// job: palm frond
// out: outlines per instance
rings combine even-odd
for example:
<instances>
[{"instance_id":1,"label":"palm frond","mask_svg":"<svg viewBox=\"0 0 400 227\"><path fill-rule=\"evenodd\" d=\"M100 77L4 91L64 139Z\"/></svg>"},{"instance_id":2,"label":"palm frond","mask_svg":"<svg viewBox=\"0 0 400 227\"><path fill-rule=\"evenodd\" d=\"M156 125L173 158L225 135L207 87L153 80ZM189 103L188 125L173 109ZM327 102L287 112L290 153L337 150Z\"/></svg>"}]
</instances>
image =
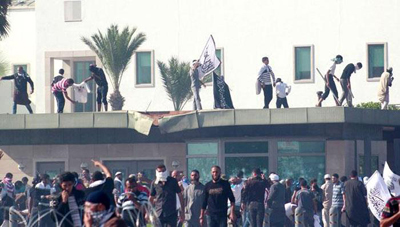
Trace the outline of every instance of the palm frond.
<instances>
[{"instance_id":1,"label":"palm frond","mask_svg":"<svg viewBox=\"0 0 400 227\"><path fill-rule=\"evenodd\" d=\"M8 7L11 5L11 1L9 0L1 0L0 3L0 40L8 35L10 29L10 25L7 18Z\"/></svg>"}]
</instances>

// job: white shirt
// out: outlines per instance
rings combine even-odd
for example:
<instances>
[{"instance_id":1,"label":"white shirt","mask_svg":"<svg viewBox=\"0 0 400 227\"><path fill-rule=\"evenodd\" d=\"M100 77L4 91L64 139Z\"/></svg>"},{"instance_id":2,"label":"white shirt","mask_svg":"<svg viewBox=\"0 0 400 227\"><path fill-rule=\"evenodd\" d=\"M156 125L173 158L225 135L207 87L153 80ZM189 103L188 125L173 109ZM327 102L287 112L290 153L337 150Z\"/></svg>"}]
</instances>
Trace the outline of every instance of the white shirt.
<instances>
[{"instance_id":1,"label":"white shirt","mask_svg":"<svg viewBox=\"0 0 400 227\"><path fill-rule=\"evenodd\" d=\"M38 183L35 187L35 188L40 189L46 189L51 190L52 188L50 184L48 184L45 186L43 182Z\"/></svg>"},{"instance_id":2,"label":"white shirt","mask_svg":"<svg viewBox=\"0 0 400 227\"><path fill-rule=\"evenodd\" d=\"M74 84L73 87L75 101L79 103L87 103L87 97L89 92L90 94L90 90L88 86L85 82L80 83L82 84Z\"/></svg>"},{"instance_id":3,"label":"white shirt","mask_svg":"<svg viewBox=\"0 0 400 227\"><path fill-rule=\"evenodd\" d=\"M286 98L287 94L289 94L291 90L291 86L286 84L287 83L279 82L276 85L276 93L279 98Z\"/></svg>"},{"instance_id":4,"label":"white shirt","mask_svg":"<svg viewBox=\"0 0 400 227\"><path fill-rule=\"evenodd\" d=\"M334 61L333 63L329 68L330 74L335 75L336 65L336 64Z\"/></svg>"}]
</instances>

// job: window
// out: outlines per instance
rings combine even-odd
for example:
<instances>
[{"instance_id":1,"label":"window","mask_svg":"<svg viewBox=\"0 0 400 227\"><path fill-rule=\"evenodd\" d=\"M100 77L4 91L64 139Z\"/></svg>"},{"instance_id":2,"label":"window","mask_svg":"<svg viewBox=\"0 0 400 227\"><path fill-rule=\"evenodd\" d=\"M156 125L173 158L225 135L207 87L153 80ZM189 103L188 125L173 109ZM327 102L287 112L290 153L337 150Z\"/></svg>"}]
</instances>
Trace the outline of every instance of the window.
<instances>
[{"instance_id":1,"label":"window","mask_svg":"<svg viewBox=\"0 0 400 227\"><path fill-rule=\"evenodd\" d=\"M247 141L245 142L225 142L225 172L227 177L231 177L236 176L239 171L243 171L245 177L247 178L251 176L251 173L254 168L260 168L262 172L268 173L268 165L269 161L268 156L268 141Z\"/></svg>"},{"instance_id":2,"label":"window","mask_svg":"<svg viewBox=\"0 0 400 227\"><path fill-rule=\"evenodd\" d=\"M65 1L64 4L64 16L65 22L75 22L80 21L82 20L81 16L81 1L74 0L76 1Z\"/></svg>"},{"instance_id":3,"label":"window","mask_svg":"<svg viewBox=\"0 0 400 227\"><path fill-rule=\"evenodd\" d=\"M385 44L367 44L367 52L368 60L367 58L368 66L368 79L379 78L384 71L387 66L387 45Z\"/></svg>"},{"instance_id":4,"label":"window","mask_svg":"<svg viewBox=\"0 0 400 227\"><path fill-rule=\"evenodd\" d=\"M313 81L314 73L314 49L312 45L310 46L298 46L294 47L294 72L295 70L294 81L297 82L311 82Z\"/></svg>"},{"instance_id":5,"label":"window","mask_svg":"<svg viewBox=\"0 0 400 227\"><path fill-rule=\"evenodd\" d=\"M224 68L223 53L223 48L217 48L216 51L216 56L220 59L221 63L215 71L215 73L219 75L220 77L221 75L225 76L224 73L223 66ZM205 83L209 83L209 85L212 85L212 73L208 74L209 75L204 76L203 81Z\"/></svg>"},{"instance_id":6,"label":"window","mask_svg":"<svg viewBox=\"0 0 400 227\"><path fill-rule=\"evenodd\" d=\"M371 155L371 173L373 173L377 170L379 170L379 156L375 155ZM364 167L364 160L365 156L363 155L359 155L359 176L365 176Z\"/></svg>"},{"instance_id":7,"label":"window","mask_svg":"<svg viewBox=\"0 0 400 227\"><path fill-rule=\"evenodd\" d=\"M211 180L210 170L213 165L218 165L218 142L205 142L201 143L187 143L187 171L190 175L190 171L196 169L200 172L200 180L203 184Z\"/></svg>"},{"instance_id":8,"label":"window","mask_svg":"<svg viewBox=\"0 0 400 227\"><path fill-rule=\"evenodd\" d=\"M153 51L142 51L140 52L136 52L136 85L149 85L153 86L154 84L153 80L154 82L153 76L154 78L153 65Z\"/></svg>"},{"instance_id":9,"label":"window","mask_svg":"<svg viewBox=\"0 0 400 227\"><path fill-rule=\"evenodd\" d=\"M12 65L13 71L13 73L17 73L18 72L18 68L21 67L23 68L25 72L29 74L29 69L28 64L14 64Z\"/></svg>"},{"instance_id":10,"label":"window","mask_svg":"<svg viewBox=\"0 0 400 227\"><path fill-rule=\"evenodd\" d=\"M317 178L318 179L323 179L323 175L325 174L325 142L321 141L278 141L278 173L282 179L289 178L298 179L299 177L303 177L307 179Z\"/></svg>"}]
</instances>

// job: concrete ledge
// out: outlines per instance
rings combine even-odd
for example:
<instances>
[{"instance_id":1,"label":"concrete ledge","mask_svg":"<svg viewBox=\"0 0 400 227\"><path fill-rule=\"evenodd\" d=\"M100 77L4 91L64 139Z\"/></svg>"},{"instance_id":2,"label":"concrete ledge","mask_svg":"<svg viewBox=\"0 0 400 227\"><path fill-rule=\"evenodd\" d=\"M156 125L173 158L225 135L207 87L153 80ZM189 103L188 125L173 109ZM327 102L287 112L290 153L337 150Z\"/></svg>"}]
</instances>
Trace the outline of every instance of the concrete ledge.
<instances>
[{"instance_id":1,"label":"concrete ledge","mask_svg":"<svg viewBox=\"0 0 400 227\"><path fill-rule=\"evenodd\" d=\"M59 114L28 114L30 115L25 115L25 122L26 120L25 127L27 129L54 129L59 127Z\"/></svg>"},{"instance_id":2,"label":"concrete ledge","mask_svg":"<svg viewBox=\"0 0 400 227\"><path fill-rule=\"evenodd\" d=\"M60 128L93 128L94 124L94 114L92 113L74 113L72 114L60 114Z\"/></svg>"},{"instance_id":3,"label":"concrete ledge","mask_svg":"<svg viewBox=\"0 0 400 227\"><path fill-rule=\"evenodd\" d=\"M100 113L94 113L94 127L97 128L127 128L128 126L128 120L127 111L120 111L122 112L118 112L104 113L106 112Z\"/></svg>"},{"instance_id":4,"label":"concrete ledge","mask_svg":"<svg viewBox=\"0 0 400 227\"><path fill-rule=\"evenodd\" d=\"M250 109L248 110L235 110L235 125L266 125L271 123L270 115L270 110L268 109L260 109L262 110L256 109Z\"/></svg>"},{"instance_id":5,"label":"concrete ledge","mask_svg":"<svg viewBox=\"0 0 400 227\"><path fill-rule=\"evenodd\" d=\"M344 122L345 119L344 108L338 107L327 107L323 108L308 108L307 111L307 122L310 123L337 123Z\"/></svg>"},{"instance_id":6,"label":"concrete ledge","mask_svg":"<svg viewBox=\"0 0 400 227\"><path fill-rule=\"evenodd\" d=\"M289 121L290 123L291 124L303 124L307 123L307 109L305 108L292 108L290 109L271 109L271 124L288 124Z\"/></svg>"},{"instance_id":7,"label":"concrete ledge","mask_svg":"<svg viewBox=\"0 0 400 227\"><path fill-rule=\"evenodd\" d=\"M230 126L235 124L235 119L234 114L235 114L234 110L216 110L212 111L199 111L198 114L199 127L211 127L226 126Z\"/></svg>"},{"instance_id":8,"label":"concrete ledge","mask_svg":"<svg viewBox=\"0 0 400 227\"><path fill-rule=\"evenodd\" d=\"M195 129L199 128L198 117L197 119L197 114L196 112L192 112L188 114L179 115L175 116L168 116L163 118L159 120L159 126L162 133L168 133L177 132L185 130Z\"/></svg>"},{"instance_id":9,"label":"concrete ledge","mask_svg":"<svg viewBox=\"0 0 400 227\"><path fill-rule=\"evenodd\" d=\"M12 115L8 114L3 114L5 115L0 115L0 129L6 129L4 130L11 129L25 129L25 115L23 114L16 114Z\"/></svg>"}]
</instances>

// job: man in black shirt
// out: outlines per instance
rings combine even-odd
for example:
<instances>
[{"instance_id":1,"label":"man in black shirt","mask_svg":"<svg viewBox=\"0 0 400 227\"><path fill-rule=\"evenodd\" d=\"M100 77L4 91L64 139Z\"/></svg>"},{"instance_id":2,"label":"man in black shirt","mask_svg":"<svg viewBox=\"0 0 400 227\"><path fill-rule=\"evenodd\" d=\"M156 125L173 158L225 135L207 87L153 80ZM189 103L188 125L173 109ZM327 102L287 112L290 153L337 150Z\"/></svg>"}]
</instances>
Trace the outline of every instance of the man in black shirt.
<instances>
[{"instance_id":1,"label":"man in black shirt","mask_svg":"<svg viewBox=\"0 0 400 227\"><path fill-rule=\"evenodd\" d=\"M360 70L362 68L362 64L359 62L355 65L351 63L346 66L343 71L342 75L340 79L341 86L343 91L342 95L339 101L339 103L340 107L343 103L344 99L346 99L347 104L349 107L353 107L352 102L351 86L350 79L352 73L356 73L356 70Z\"/></svg>"},{"instance_id":2,"label":"man in black shirt","mask_svg":"<svg viewBox=\"0 0 400 227\"><path fill-rule=\"evenodd\" d=\"M268 209L271 209L270 222L270 226L273 227L280 227L284 225L285 221L285 186L280 183L279 180L279 176L275 174L271 174L270 179L273 183L270 189L270 192L267 201Z\"/></svg>"},{"instance_id":3,"label":"man in black shirt","mask_svg":"<svg viewBox=\"0 0 400 227\"><path fill-rule=\"evenodd\" d=\"M24 71L22 67L18 67L18 72L14 74L9 76L1 77L0 80L14 80L14 99L13 110L13 114L16 114L17 109L17 105L25 105L31 115L33 113L32 109L30 105L31 101L29 99L27 91L27 83L29 83L31 88L31 90L30 94L33 94L34 90L34 84L28 74Z\"/></svg>"},{"instance_id":4,"label":"man in black shirt","mask_svg":"<svg viewBox=\"0 0 400 227\"><path fill-rule=\"evenodd\" d=\"M200 217L200 225L203 225L204 221L205 210L207 209L208 215L207 219L208 227L227 227L227 212L228 208L227 203L229 198L231 204L235 204L235 198L231 189L229 182L225 180L221 179L221 168L218 166L214 166L211 168L212 180L206 184L204 190L205 198L203 203L201 212ZM235 212L235 206L232 206L230 212L230 218L234 223L236 219Z\"/></svg>"},{"instance_id":5,"label":"man in black shirt","mask_svg":"<svg viewBox=\"0 0 400 227\"><path fill-rule=\"evenodd\" d=\"M243 203L242 210L249 209L250 225L252 227L263 227L264 212L265 213L264 201L265 189L268 188L268 181L261 178L261 171L258 167L252 171L253 177L247 180L244 186L242 198Z\"/></svg>"},{"instance_id":6,"label":"man in black shirt","mask_svg":"<svg viewBox=\"0 0 400 227\"><path fill-rule=\"evenodd\" d=\"M115 202L113 194L114 184L114 182L112 178L112 175L108 168L98 161L92 160L94 166L99 167L105 174L106 178L104 180L103 174L99 171L97 171L93 172L92 177L92 182L89 186L85 191L86 196L84 197L87 198L90 194L91 193L97 191L102 191L107 194L107 195L110 199L110 202L111 206L115 206Z\"/></svg>"},{"instance_id":7,"label":"man in black shirt","mask_svg":"<svg viewBox=\"0 0 400 227\"><path fill-rule=\"evenodd\" d=\"M163 227L177 227L177 218L178 216L176 206L176 200L177 194L180 201L181 206L180 218L180 222L184 223L184 213L183 196L180 188L176 179L169 176L168 172L165 165L158 165L156 172L156 179L151 184L151 192L149 200L154 206L155 210L160 222Z\"/></svg>"},{"instance_id":8,"label":"man in black shirt","mask_svg":"<svg viewBox=\"0 0 400 227\"><path fill-rule=\"evenodd\" d=\"M83 81L87 82L94 79L98 87L97 88L97 98L98 110L100 113L101 109L101 103L105 104L104 105L104 110L108 112L107 92L108 94L108 82L107 82L105 74L103 70L95 65L91 64L89 67L89 69L92 73L91 77L88 78Z\"/></svg>"}]
</instances>

